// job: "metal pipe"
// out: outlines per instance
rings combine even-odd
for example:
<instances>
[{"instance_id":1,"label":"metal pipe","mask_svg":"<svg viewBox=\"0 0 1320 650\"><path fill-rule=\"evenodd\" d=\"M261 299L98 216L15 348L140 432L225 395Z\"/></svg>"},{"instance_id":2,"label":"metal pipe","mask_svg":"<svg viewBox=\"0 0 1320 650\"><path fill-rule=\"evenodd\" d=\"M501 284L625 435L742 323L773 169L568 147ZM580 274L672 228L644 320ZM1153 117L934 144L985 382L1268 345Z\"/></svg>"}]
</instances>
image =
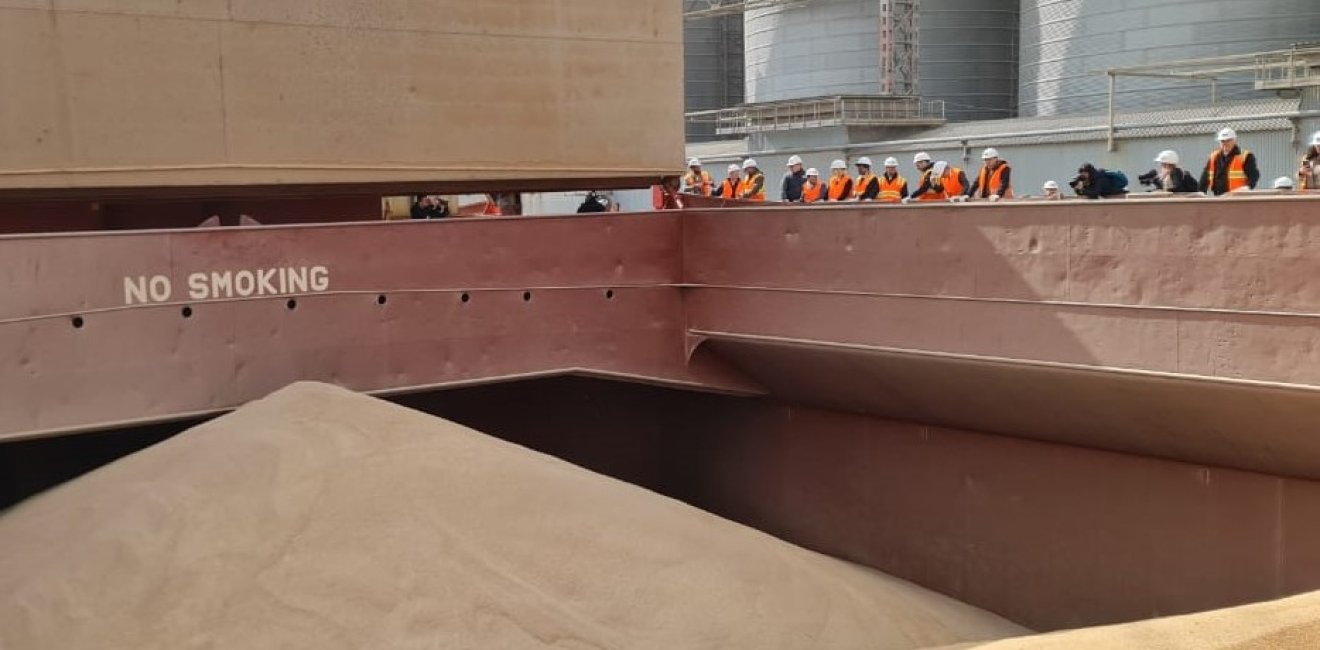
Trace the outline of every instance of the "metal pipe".
<instances>
[{"instance_id":1,"label":"metal pipe","mask_svg":"<svg viewBox=\"0 0 1320 650\"><path fill-rule=\"evenodd\" d=\"M1109 129L1107 125L996 133L970 136L954 136L871 142L832 146L823 146L791 149L791 153L804 154L839 151L845 153L859 150L883 148L901 148L941 144L957 144L961 142L976 142L1040 136L1067 135L1082 133L1103 132ZM1277 119L1300 119L1320 117L1320 109L1296 112L1253 115L1241 117L1226 117L1222 116L1143 123L1116 124L1114 128L1118 131L1175 126L1190 126L1220 123L1228 121L1249 122ZM712 160L727 160L740 159L743 155L758 156L767 156L779 154L781 150L759 150L733 156L706 156Z\"/></svg>"},{"instance_id":2,"label":"metal pipe","mask_svg":"<svg viewBox=\"0 0 1320 650\"><path fill-rule=\"evenodd\" d=\"M1107 133L1107 152L1114 152L1116 149L1115 134L1115 103L1116 81L1117 78L1113 72L1107 72L1108 82L1108 110Z\"/></svg>"}]
</instances>

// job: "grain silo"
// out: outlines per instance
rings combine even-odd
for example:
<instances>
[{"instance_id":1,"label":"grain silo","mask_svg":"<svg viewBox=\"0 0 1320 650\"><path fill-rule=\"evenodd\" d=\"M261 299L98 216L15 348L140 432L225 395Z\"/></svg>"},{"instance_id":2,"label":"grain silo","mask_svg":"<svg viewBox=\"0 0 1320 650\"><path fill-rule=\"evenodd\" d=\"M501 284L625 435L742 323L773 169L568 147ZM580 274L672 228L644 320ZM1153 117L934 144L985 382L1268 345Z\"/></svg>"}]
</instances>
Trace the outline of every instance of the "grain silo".
<instances>
[{"instance_id":1,"label":"grain silo","mask_svg":"<svg viewBox=\"0 0 1320 650\"><path fill-rule=\"evenodd\" d=\"M725 108L741 104L744 97L743 16L736 14L686 20L684 26L684 38L685 112L705 111ZM715 128L712 122L690 122L687 126L687 142L714 139ZM700 0L683 0L684 13L701 9L709 4Z\"/></svg>"},{"instance_id":2,"label":"grain silo","mask_svg":"<svg viewBox=\"0 0 1320 650\"><path fill-rule=\"evenodd\" d=\"M1108 80L1100 72L1106 69L1282 49L1298 43L1320 40L1320 2L1313 0L1155 0L1021 0L1021 75L1019 105L1021 115L1030 116L1104 111L1108 103ZM1158 78L1122 78L1118 87L1117 106L1120 110L1208 103L1211 99L1210 84ZM1214 93L1221 99L1230 100L1255 96L1248 76L1220 84Z\"/></svg>"},{"instance_id":3,"label":"grain silo","mask_svg":"<svg viewBox=\"0 0 1320 650\"><path fill-rule=\"evenodd\" d=\"M924 0L919 4L920 46L919 73L921 94L924 98L945 101L945 115L952 121L1013 117L1017 109L1019 0Z\"/></svg>"},{"instance_id":4,"label":"grain silo","mask_svg":"<svg viewBox=\"0 0 1320 650\"><path fill-rule=\"evenodd\" d=\"M874 95L880 92L880 3L876 0L829 0L799 4L791 3L760 9L749 9L745 14L746 95L747 102L767 102L835 95Z\"/></svg>"}]
</instances>

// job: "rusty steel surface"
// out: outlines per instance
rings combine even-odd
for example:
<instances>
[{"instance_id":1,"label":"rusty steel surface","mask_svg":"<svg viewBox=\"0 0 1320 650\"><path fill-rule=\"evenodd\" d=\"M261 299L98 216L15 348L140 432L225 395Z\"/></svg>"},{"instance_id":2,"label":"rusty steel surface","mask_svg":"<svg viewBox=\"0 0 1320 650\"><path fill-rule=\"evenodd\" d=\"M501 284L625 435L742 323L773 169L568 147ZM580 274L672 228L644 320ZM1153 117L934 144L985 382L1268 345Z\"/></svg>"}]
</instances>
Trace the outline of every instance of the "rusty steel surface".
<instances>
[{"instance_id":1,"label":"rusty steel surface","mask_svg":"<svg viewBox=\"0 0 1320 650\"><path fill-rule=\"evenodd\" d=\"M229 409L298 379L320 379L366 391L382 392L568 372L583 372L643 381L672 382L708 389L748 390L748 386L711 359L689 364L684 344L677 248L679 217L623 215L590 219L510 219L298 227L276 227L0 238L0 277L8 289L0 310L0 356L7 360L0 378L0 436L20 437ZM296 271L320 284L262 295L239 296L240 288L279 289L290 279L270 270ZM197 300L189 292L200 287L215 294Z\"/></svg>"},{"instance_id":2,"label":"rusty steel surface","mask_svg":"<svg viewBox=\"0 0 1320 650\"><path fill-rule=\"evenodd\" d=\"M1139 201L900 207L852 204L814 207L757 207L653 214L0 237L0 278L7 290L0 308L0 349L11 361L0 374L0 434L22 436L227 409L294 379L321 379L378 392L570 372L754 392L767 387L785 399L1140 453L1295 475L1313 475L1310 387L1320 386L1320 291L1305 272L1320 264L1320 233L1313 220L1317 200L1266 198L1229 201ZM898 371L895 363L874 363L874 350L994 359L995 381L1047 386L1035 364L1061 364L1100 372L1104 381L1073 383L1069 401L1036 418L993 410L992 394L1028 400L1032 390L987 390L976 399L951 400L946 387L974 374L944 373L942 365ZM191 296L193 274L202 273L201 288L234 291L213 274L323 268L326 287L220 300ZM778 340L830 349L828 357L799 358L801 348L701 346L705 336ZM1183 377L1174 409L1157 409L1147 397L1151 380L1143 372ZM1258 389L1222 392L1222 381L1293 386L1272 413L1260 406ZM865 395L866 382L878 378L906 389L902 400ZM1241 453L1249 434L1271 444L1255 453ZM1232 412L1212 421L1187 411Z\"/></svg>"}]
</instances>

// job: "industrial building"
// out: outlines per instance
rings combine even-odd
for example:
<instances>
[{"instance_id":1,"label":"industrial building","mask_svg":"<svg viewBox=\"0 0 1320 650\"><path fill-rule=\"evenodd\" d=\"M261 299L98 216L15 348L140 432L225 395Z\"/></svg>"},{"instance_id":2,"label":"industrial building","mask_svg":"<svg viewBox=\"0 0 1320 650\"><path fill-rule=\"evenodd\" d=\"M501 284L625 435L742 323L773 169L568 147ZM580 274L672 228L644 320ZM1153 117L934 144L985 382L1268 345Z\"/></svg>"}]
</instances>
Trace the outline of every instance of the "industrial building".
<instances>
[{"instance_id":1,"label":"industrial building","mask_svg":"<svg viewBox=\"0 0 1320 650\"><path fill-rule=\"evenodd\" d=\"M687 1L688 154L705 160L712 171L752 155L771 171L792 153L822 170L835 158L898 156L909 175L911 155L919 150L974 170L982 147L996 146L1012 164L1019 194L1033 194L1045 180L1064 180L1083 161L1126 171L1130 178L1153 167L1153 156L1164 148L1180 151L1186 167L1196 170L1214 146L1214 132L1227 125L1242 133L1241 145L1257 155L1263 179L1292 174L1305 140L1320 124L1320 4L1308 0L1212 1L995 0L987 3L968 0L691 0ZM736 30L695 30L693 24L742 17L744 100L719 107L692 100L719 63L727 71L729 60L708 57L707 50L738 51Z\"/></svg>"}]
</instances>

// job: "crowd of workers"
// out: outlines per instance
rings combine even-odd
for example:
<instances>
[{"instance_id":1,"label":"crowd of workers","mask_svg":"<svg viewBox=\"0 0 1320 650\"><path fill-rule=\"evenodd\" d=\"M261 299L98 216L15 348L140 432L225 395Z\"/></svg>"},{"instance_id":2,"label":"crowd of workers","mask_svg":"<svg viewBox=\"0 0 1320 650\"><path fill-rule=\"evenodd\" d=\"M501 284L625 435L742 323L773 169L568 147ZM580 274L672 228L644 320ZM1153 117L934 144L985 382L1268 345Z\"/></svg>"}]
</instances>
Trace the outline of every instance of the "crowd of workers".
<instances>
[{"instance_id":1,"label":"crowd of workers","mask_svg":"<svg viewBox=\"0 0 1320 650\"><path fill-rule=\"evenodd\" d=\"M780 201L801 203L860 201L895 203L982 200L993 202L1014 197L1011 166L994 147L983 150L981 167L971 176L946 161L936 161L923 151L912 158L917 180L911 187L893 156L885 159L878 175L869 156L856 159L854 176L843 159L832 161L827 179L815 168L804 168L802 159L796 155L789 157L778 195ZM1210 155L1198 177L1182 167L1177 151L1164 150L1154 160L1158 167L1138 177L1139 181L1153 190L1173 193L1201 193L1215 196L1256 188L1261 177L1254 154L1238 145L1236 132L1228 127L1218 132L1219 146ZM681 178L681 193L756 201L768 200L766 175L753 158L728 166L725 179L717 185L698 159L688 160L689 171ZM1077 196L1095 199L1122 196L1129 192L1127 175L1118 170L1107 170L1085 162L1068 184ZM1296 175L1274 180L1274 190L1320 189L1320 131L1314 134ZM1051 180L1043 185L1041 198L1053 200L1062 198L1059 182Z\"/></svg>"}]
</instances>

